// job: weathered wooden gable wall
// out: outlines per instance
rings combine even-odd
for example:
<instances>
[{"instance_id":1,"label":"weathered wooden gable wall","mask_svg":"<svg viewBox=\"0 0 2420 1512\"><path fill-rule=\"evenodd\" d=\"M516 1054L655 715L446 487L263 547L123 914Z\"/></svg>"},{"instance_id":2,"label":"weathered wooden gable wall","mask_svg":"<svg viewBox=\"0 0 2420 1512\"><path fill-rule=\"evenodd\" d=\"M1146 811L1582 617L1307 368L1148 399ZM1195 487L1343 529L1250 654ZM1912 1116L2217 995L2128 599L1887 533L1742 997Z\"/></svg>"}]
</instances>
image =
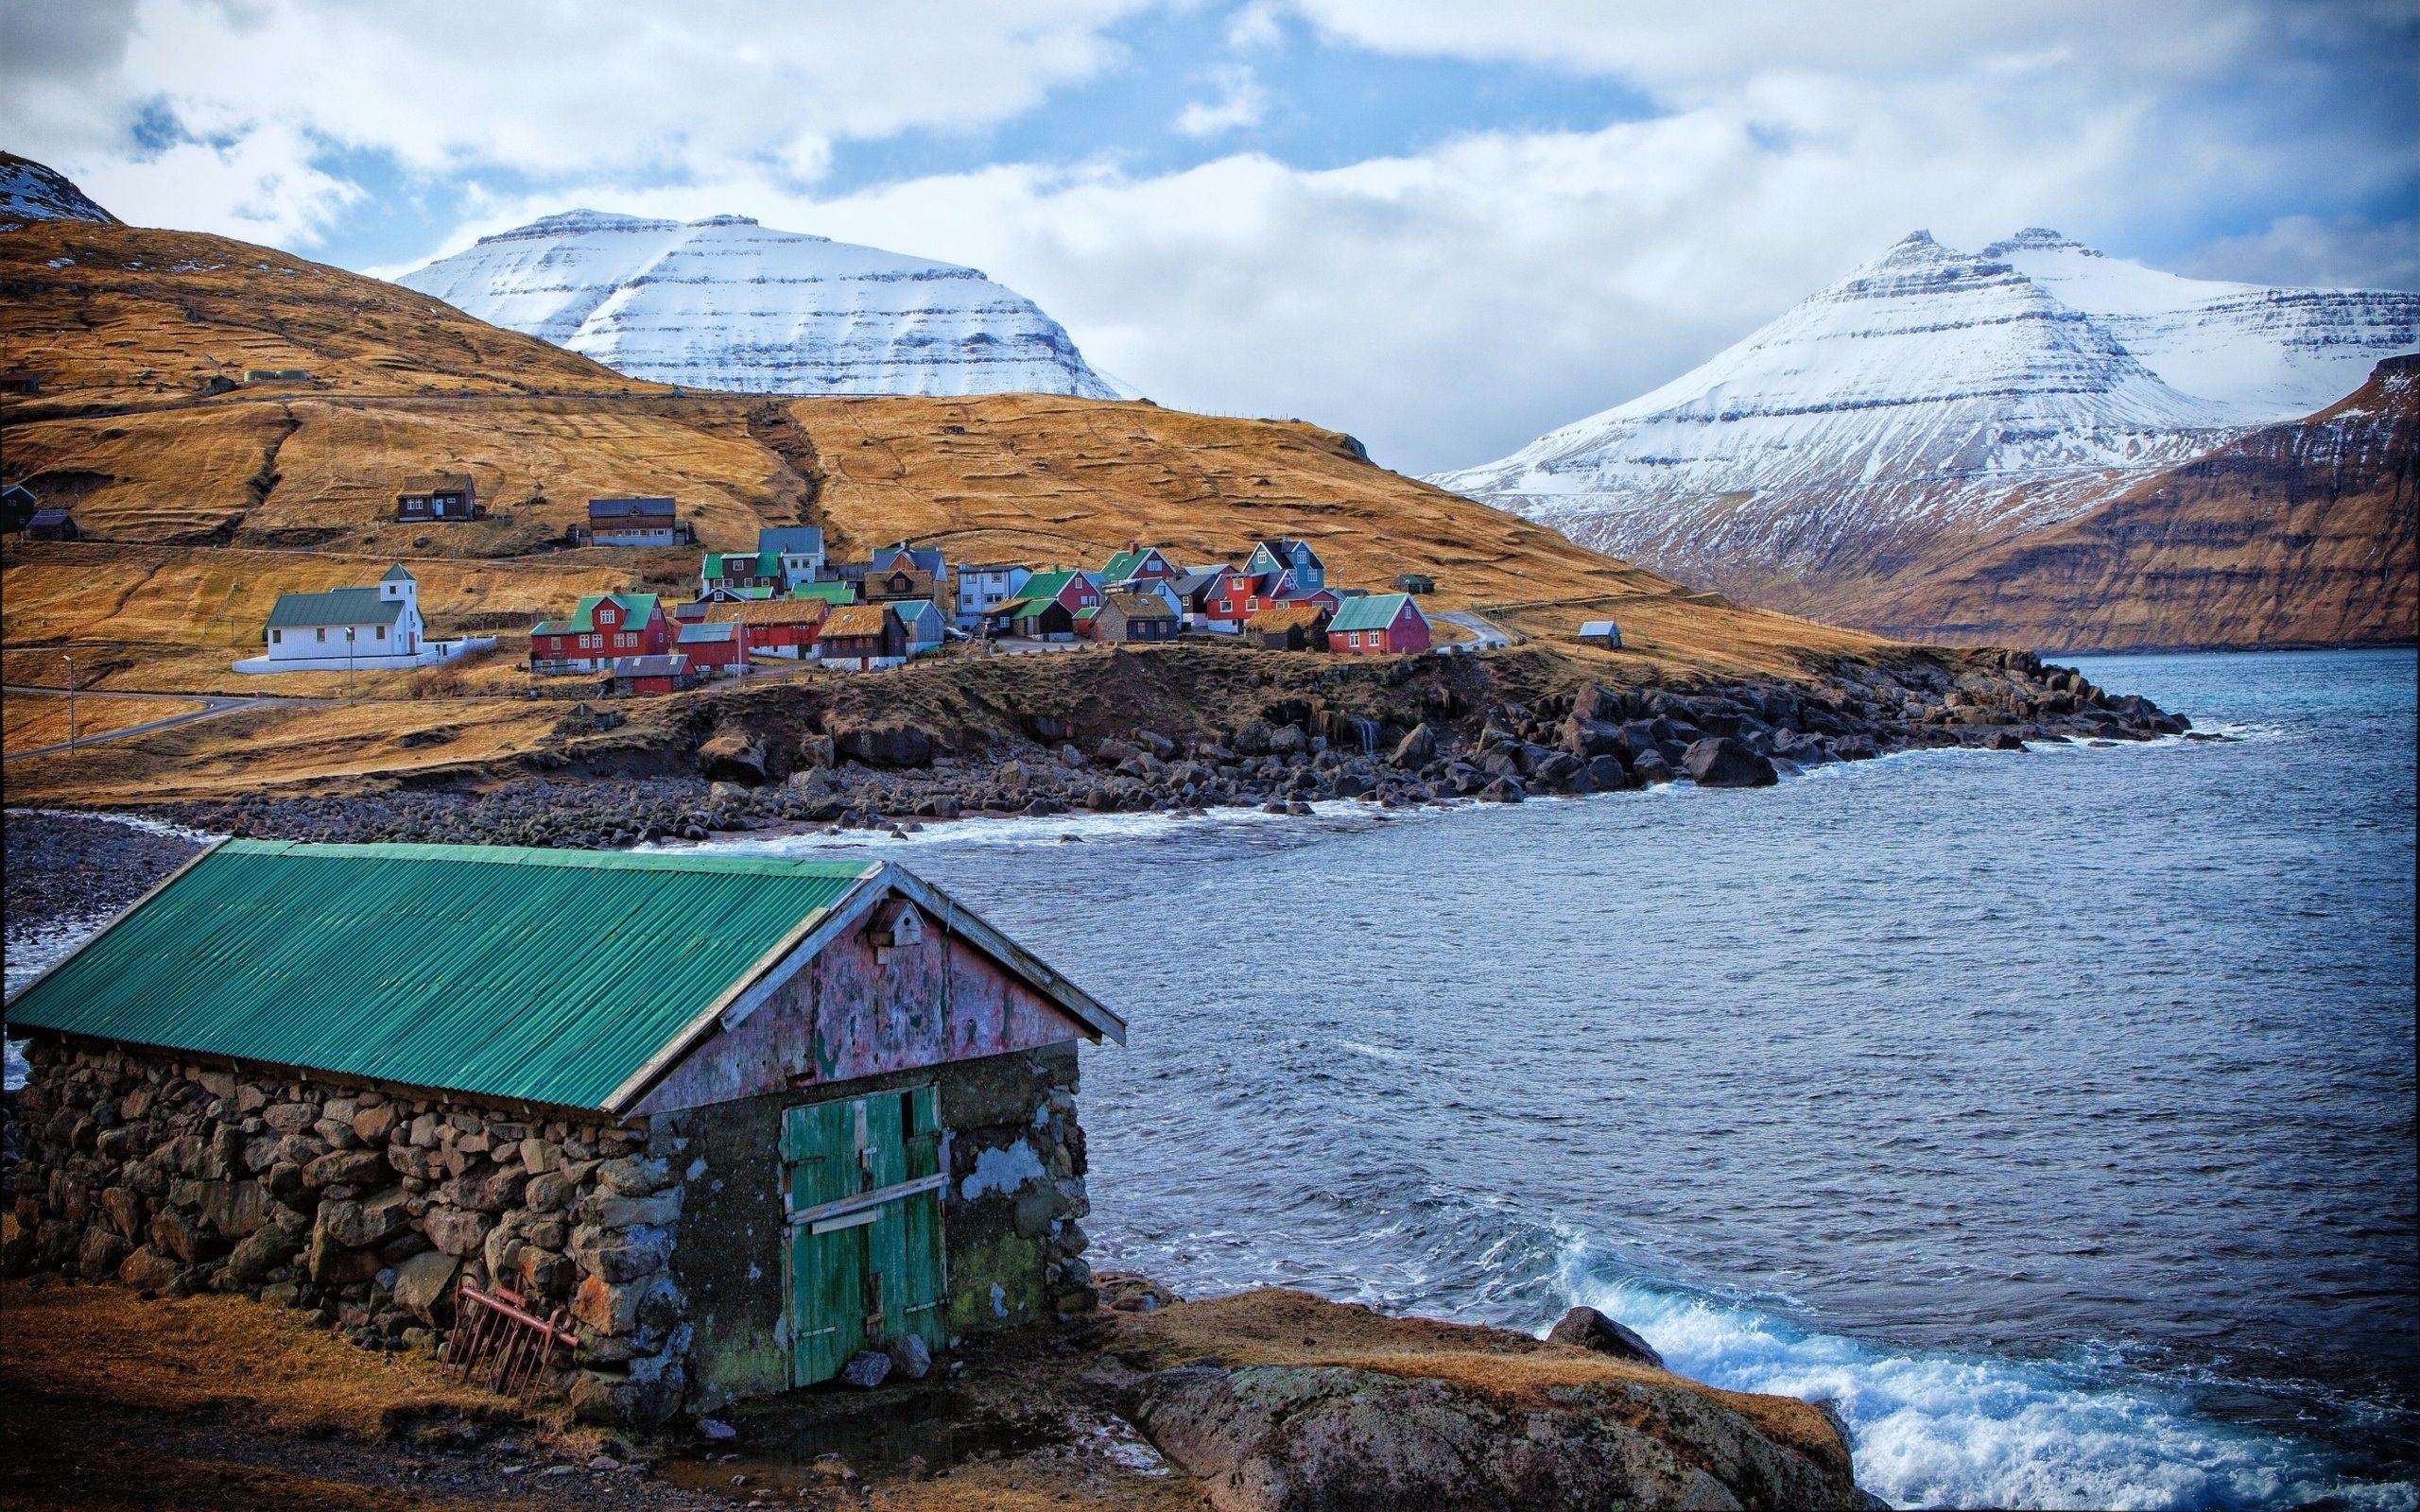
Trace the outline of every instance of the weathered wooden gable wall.
<instances>
[{"instance_id":1,"label":"weathered wooden gable wall","mask_svg":"<svg viewBox=\"0 0 2420 1512\"><path fill-rule=\"evenodd\" d=\"M1080 1023L966 941L945 935L942 919L923 912L924 937L913 945L890 949L879 962L862 925L852 925L785 982L744 1022L714 1038L674 1070L643 1102L640 1110L651 1113L1053 1044L1089 1037Z\"/></svg>"}]
</instances>

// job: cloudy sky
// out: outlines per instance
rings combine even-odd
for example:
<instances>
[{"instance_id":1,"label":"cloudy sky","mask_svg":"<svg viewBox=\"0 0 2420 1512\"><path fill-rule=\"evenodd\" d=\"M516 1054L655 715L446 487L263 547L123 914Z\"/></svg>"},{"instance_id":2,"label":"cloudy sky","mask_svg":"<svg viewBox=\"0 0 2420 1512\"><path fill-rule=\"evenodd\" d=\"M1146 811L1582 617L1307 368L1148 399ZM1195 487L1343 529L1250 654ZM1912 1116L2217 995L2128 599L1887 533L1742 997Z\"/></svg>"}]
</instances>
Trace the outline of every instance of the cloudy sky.
<instances>
[{"instance_id":1,"label":"cloudy sky","mask_svg":"<svg viewBox=\"0 0 2420 1512\"><path fill-rule=\"evenodd\" d=\"M2271 282L2420 288L2420 0L1259 0L868 3L313 3L298 0L0 0L0 145L56 165L126 220L233 234L362 271L395 273L543 214L579 206L693 218L719 212L983 268L1058 317L1095 363L1172 406L1312 419L1360 435L1380 461L1411 472L1480 461L1674 376L1917 227L1969 248L2035 224L2175 271Z\"/></svg>"}]
</instances>

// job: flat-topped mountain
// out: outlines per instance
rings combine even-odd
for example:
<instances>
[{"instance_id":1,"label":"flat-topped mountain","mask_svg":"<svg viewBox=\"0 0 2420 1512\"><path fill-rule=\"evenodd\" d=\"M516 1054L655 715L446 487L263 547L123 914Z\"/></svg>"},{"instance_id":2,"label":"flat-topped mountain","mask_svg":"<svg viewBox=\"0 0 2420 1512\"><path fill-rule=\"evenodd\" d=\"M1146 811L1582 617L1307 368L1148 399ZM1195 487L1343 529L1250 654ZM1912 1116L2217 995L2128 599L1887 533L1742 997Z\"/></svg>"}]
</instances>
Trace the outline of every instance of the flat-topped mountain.
<instances>
[{"instance_id":1,"label":"flat-topped mountain","mask_svg":"<svg viewBox=\"0 0 2420 1512\"><path fill-rule=\"evenodd\" d=\"M1969 254L1917 232L1689 373L1629 403L1550 433L1507 458L1432 480L1556 526L1576 540L1743 598L1849 622L1896 578L1931 572L1967 553L2071 520L2146 478L2207 453L2253 426L2301 418L2351 393L2378 360L2420 346L2420 294L2282 289L2183 279L2101 254L2038 228Z\"/></svg>"},{"instance_id":2,"label":"flat-topped mountain","mask_svg":"<svg viewBox=\"0 0 2420 1512\"><path fill-rule=\"evenodd\" d=\"M1063 328L1029 301L970 268L760 226L749 217L725 215L687 223L582 210L545 217L405 275L399 282L491 322L532 335L636 377L694 387L798 395L891 394L955 396L1020 391L1102 399L1133 397L1092 369Z\"/></svg>"}]
</instances>

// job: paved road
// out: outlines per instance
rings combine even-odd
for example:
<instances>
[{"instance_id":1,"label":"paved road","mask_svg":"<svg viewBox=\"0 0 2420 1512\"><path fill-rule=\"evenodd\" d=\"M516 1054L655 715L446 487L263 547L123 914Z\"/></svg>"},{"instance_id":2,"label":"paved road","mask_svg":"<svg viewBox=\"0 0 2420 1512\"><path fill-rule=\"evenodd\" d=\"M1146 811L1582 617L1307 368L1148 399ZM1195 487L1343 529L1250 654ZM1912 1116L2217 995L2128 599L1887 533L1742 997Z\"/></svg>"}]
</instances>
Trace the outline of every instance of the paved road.
<instances>
[{"instance_id":1,"label":"paved road","mask_svg":"<svg viewBox=\"0 0 2420 1512\"><path fill-rule=\"evenodd\" d=\"M78 736L75 743L77 749L101 742L131 737L240 710L296 702L324 702L330 700L225 696L199 694L192 695L119 692L95 689L88 696L117 698L149 698L184 702L200 701L205 707L99 734ZM5 684L0 690L9 696L65 696L65 689ZM64 742L7 754L7 762L68 750Z\"/></svg>"},{"instance_id":2,"label":"paved road","mask_svg":"<svg viewBox=\"0 0 2420 1512\"><path fill-rule=\"evenodd\" d=\"M1473 633L1478 639L1475 649L1482 650L1506 646L1512 644L1511 636L1491 623L1469 611L1439 611L1432 617L1448 621Z\"/></svg>"}]
</instances>

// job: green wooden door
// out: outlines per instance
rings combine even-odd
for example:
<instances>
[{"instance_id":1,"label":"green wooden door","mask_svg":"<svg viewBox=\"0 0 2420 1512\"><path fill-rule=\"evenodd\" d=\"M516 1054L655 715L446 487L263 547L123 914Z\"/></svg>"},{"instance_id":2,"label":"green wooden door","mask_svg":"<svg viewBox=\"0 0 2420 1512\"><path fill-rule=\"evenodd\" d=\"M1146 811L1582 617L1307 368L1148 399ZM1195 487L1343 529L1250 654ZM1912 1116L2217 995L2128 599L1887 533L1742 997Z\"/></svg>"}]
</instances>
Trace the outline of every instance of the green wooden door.
<instances>
[{"instance_id":1,"label":"green wooden door","mask_svg":"<svg viewBox=\"0 0 2420 1512\"><path fill-rule=\"evenodd\" d=\"M793 1108L786 1111L782 1147L786 1205L789 1220L786 1282L793 1385L831 1379L854 1353L913 1333L937 1349L945 1345L944 1272L938 1190L942 1179L936 1089L925 1087Z\"/></svg>"}]
</instances>

